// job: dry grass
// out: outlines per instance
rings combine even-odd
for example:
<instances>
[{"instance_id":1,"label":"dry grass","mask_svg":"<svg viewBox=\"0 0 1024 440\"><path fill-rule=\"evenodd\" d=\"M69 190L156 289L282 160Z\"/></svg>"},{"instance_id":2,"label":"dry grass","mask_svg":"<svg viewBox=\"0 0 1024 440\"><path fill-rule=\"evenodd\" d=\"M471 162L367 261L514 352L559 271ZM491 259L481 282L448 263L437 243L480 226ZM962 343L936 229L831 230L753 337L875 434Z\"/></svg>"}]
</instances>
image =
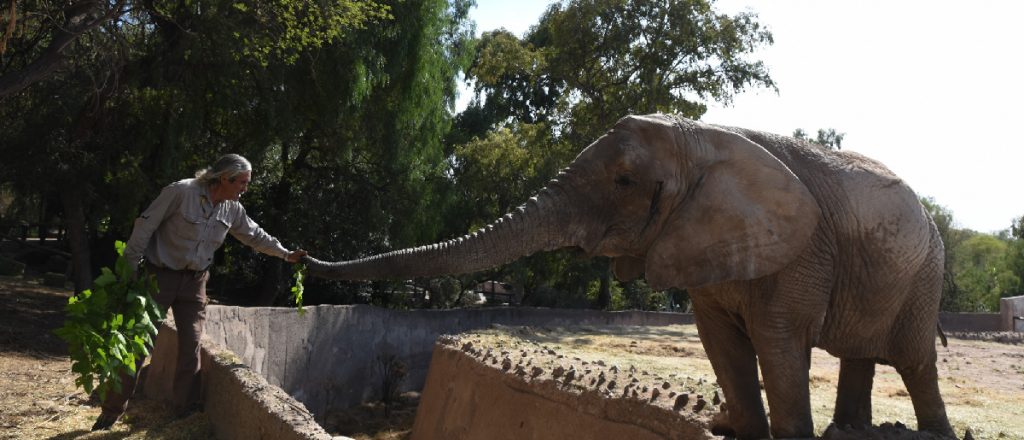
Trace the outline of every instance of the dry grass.
<instances>
[{"instance_id":1,"label":"dry grass","mask_svg":"<svg viewBox=\"0 0 1024 440\"><path fill-rule=\"evenodd\" d=\"M60 440L81 439L97 440L148 439L173 440L193 439L197 440L214 439L213 428L207 417L199 414L164 425L174 414L166 404L136 397L131 401L125 418L110 431L93 433L89 431L100 411L97 400L90 400L75 384L65 343L50 332L63 325L63 308L71 294L70 290L47 287L21 277L0 276L0 440L17 439L35 440L40 439Z\"/></svg>"}]
</instances>

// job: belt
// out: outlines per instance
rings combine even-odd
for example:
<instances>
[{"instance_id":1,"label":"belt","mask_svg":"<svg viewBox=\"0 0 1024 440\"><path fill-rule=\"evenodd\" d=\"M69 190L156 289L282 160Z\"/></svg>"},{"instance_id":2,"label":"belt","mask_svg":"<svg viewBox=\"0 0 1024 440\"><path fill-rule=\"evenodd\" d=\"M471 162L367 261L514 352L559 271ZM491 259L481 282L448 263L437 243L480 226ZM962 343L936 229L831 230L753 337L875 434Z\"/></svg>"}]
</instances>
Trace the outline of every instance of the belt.
<instances>
[{"instance_id":1,"label":"belt","mask_svg":"<svg viewBox=\"0 0 1024 440\"><path fill-rule=\"evenodd\" d=\"M209 269L197 270L184 269L176 271L177 272L189 276L193 278L198 278L202 276L209 271L207 270Z\"/></svg>"},{"instance_id":2,"label":"belt","mask_svg":"<svg viewBox=\"0 0 1024 440\"><path fill-rule=\"evenodd\" d=\"M176 270L156 265L143 259L142 264L151 265L156 268L167 271L189 276L193 278L197 278L203 275L210 269L208 268L201 270L194 270L188 269Z\"/></svg>"}]
</instances>

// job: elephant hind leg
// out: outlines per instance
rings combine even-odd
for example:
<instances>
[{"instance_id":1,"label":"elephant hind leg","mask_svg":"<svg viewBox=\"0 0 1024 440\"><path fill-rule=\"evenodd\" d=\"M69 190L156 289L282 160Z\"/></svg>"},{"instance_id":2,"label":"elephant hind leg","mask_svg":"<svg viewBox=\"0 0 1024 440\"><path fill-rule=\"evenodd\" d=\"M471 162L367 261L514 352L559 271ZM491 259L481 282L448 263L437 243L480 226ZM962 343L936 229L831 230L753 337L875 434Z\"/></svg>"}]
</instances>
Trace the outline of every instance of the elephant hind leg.
<instances>
[{"instance_id":1,"label":"elephant hind leg","mask_svg":"<svg viewBox=\"0 0 1024 440\"><path fill-rule=\"evenodd\" d=\"M911 397L917 418L919 431L930 431L949 436L955 436L947 417L943 401L939 391L937 373L937 369L933 361L926 364L909 368L897 368Z\"/></svg>"},{"instance_id":2,"label":"elephant hind leg","mask_svg":"<svg viewBox=\"0 0 1024 440\"><path fill-rule=\"evenodd\" d=\"M841 359L836 405L833 419L837 427L843 427L848 424L856 428L863 426L870 426L872 421L871 394L873 383L873 377L875 373L875 361L871 359Z\"/></svg>"}]
</instances>

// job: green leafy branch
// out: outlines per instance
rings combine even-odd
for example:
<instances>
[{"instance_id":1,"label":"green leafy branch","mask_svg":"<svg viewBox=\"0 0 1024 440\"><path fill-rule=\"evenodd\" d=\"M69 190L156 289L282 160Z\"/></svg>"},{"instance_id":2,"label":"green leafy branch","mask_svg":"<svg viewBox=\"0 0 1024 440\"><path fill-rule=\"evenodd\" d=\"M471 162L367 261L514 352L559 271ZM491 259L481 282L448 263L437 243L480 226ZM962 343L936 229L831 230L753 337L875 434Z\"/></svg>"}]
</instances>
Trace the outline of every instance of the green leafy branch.
<instances>
[{"instance_id":1,"label":"green leafy branch","mask_svg":"<svg viewBox=\"0 0 1024 440\"><path fill-rule=\"evenodd\" d=\"M157 324L163 320L165 315L152 296L159 291L154 276L143 273L136 279L132 280L133 268L129 261L122 256L126 244L117 240L115 247L119 255L113 272L108 268L103 268L102 273L93 283L93 288L70 298L64 310L68 313L64 327L53 331L68 343L72 362L72 371L78 374L75 383L89 393L97 391L101 400L105 400L107 391L121 392L121 373L136 376L136 361L149 354L147 347L151 347L157 334Z\"/></svg>"},{"instance_id":2,"label":"green leafy branch","mask_svg":"<svg viewBox=\"0 0 1024 440\"><path fill-rule=\"evenodd\" d=\"M307 268L305 264L301 263L296 263L294 266L295 273L293 277L295 280L295 285L291 290L292 294L291 299L293 299L297 307L297 311L300 317L306 313L303 307L303 296L304 290L303 283L306 273Z\"/></svg>"}]
</instances>

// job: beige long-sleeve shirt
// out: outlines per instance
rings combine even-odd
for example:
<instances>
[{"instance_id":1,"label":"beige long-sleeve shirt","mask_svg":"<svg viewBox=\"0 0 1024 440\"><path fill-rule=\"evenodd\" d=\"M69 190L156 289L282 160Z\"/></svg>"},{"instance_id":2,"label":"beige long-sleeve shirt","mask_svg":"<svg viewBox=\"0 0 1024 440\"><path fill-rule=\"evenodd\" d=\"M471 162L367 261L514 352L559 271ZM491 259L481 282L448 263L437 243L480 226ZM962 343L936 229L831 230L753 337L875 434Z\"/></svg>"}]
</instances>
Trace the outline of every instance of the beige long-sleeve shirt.
<instances>
[{"instance_id":1,"label":"beige long-sleeve shirt","mask_svg":"<svg viewBox=\"0 0 1024 440\"><path fill-rule=\"evenodd\" d=\"M205 270L212 264L213 254L222 244L228 232L244 244L266 254L286 259L291 252L282 246L278 240L268 234L249 218L241 204L236 201L224 200L213 206L208 188L194 179L185 179L166 186L159 196L135 222L133 231L124 251L124 256L137 269L138 262L143 257L160 267L176 270Z\"/></svg>"}]
</instances>

